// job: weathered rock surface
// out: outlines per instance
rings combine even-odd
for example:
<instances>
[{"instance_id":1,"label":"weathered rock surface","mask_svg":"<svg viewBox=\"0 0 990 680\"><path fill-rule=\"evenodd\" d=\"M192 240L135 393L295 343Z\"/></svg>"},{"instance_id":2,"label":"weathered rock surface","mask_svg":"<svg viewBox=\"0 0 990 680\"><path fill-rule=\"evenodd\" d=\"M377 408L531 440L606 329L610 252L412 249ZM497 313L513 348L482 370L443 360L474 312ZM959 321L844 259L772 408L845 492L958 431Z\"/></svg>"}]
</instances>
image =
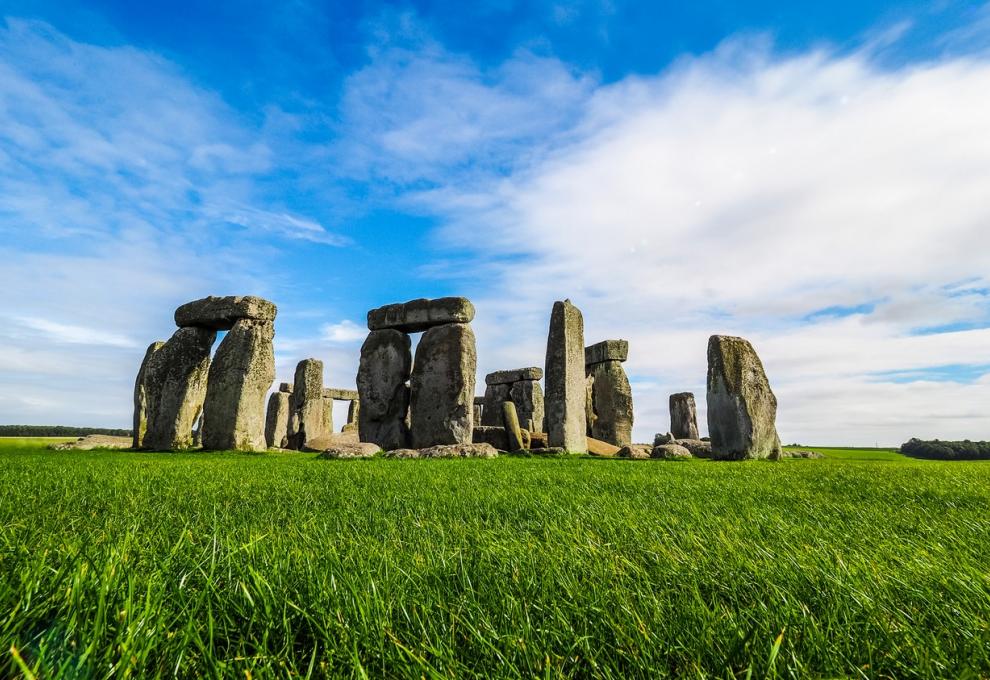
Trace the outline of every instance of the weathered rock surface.
<instances>
[{"instance_id":1,"label":"weathered rock surface","mask_svg":"<svg viewBox=\"0 0 990 680\"><path fill-rule=\"evenodd\" d=\"M713 453L716 458L732 459L765 458L779 454L781 447L775 426L777 402L768 382L762 363L750 343L743 338L717 335L710 338L708 348L708 371L707 384L708 424Z\"/></svg>"},{"instance_id":2,"label":"weathered rock surface","mask_svg":"<svg viewBox=\"0 0 990 680\"><path fill-rule=\"evenodd\" d=\"M288 392L278 391L272 393L269 398L266 416L265 431L266 444L270 448L288 448L288 428L292 406L292 397Z\"/></svg>"},{"instance_id":3,"label":"weathered rock surface","mask_svg":"<svg viewBox=\"0 0 990 680\"><path fill-rule=\"evenodd\" d=\"M150 366L152 357L165 343L161 341L155 341L147 349L136 378L133 399L134 403L132 445L135 450L141 448L144 435L147 429L148 405L147 391L149 382L154 382L153 378L149 374Z\"/></svg>"},{"instance_id":4,"label":"weathered rock surface","mask_svg":"<svg viewBox=\"0 0 990 680\"><path fill-rule=\"evenodd\" d=\"M503 426L505 431L508 447L507 451L518 451L527 448L524 441L515 405L512 401L507 401L502 404L503 416Z\"/></svg>"},{"instance_id":5,"label":"weathered rock surface","mask_svg":"<svg viewBox=\"0 0 990 680\"><path fill-rule=\"evenodd\" d=\"M678 439L668 443L677 444L689 450L693 457L709 459L713 457L712 452L711 443L707 441L688 439Z\"/></svg>"},{"instance_id":6,"label":"weathered rock surface","mask_svg":"<svg viewBox=\"0 0 990 680\"><path fill-rule=\"evenodd\" d=\"M402 449L409 446L409 434L406 420L409 403L409 389L406 383L409 379L412 363L410 337L404 333L394 330L371 331L362 347L357 380L357 384L361 405L358 422L361 440L378 444L384 450Z\"/></svg>"},{"instance_id":7,"label":"weathered rock surface","mask_svg":"<svg viewBox=\"0 0 990 680\"><path fill-rule=\"evenodd\" d=\"M586 379L585 372L583 318L579 309L566 300L555 302L551 316L548 338L546 361L545 425L550 447L561 447L576 453L587 452L586 429Z\"/></svg>"},{"instance_id":8,"label":"weathered rock surface","mask_svg":"<svg viewBox=\"0 0 990 680\"><path fill-rule=\"evenodd\" d=\"M509 400L515 404L520 424L523 428L539 432L544 431L545 413L545 398L540 384L534 380L521 380L513 383L509 392Z\"/></svg>"},{"instance_id":9,"label":"weathered rock surface","mask_svg":"<svg viewBox=\"0 0 990 680\"><path fill-rule=\"evenodd\" d=\"M323 391L323 396L328 399L346 401L355 401L359 399L359 394L357 390L353 390L342 388L325 388Z\"/></svg>"},{"instance_id":10,"label":"weathered rock surface","mask_svg":"<svg viewBox=\"0 0 990 680\"><path fill-rule=\"evenodd\" d=\"M482 443L467 443L463 444L441 445L419 449L419 458L494 458L498 456L498 452L495 448L488 444Z\"/></svg>"},{"instance_id":11,"label":"weathered rock surface","mask_svg":"<svg viewBox=\"0 0 990 680\"><path fill-rule=\"evenodd\" d=\"M311 439L304 450L314 452L321 452L331 448L348 446L361 443L357 433L355 432L342 432L340 433L330 433Z\"/></svg>"},{"instance_id":12,"label":"weathered rock surface","mask_svg":"<svg viewBox=\"0 0 990 680\"><path fill-rule=\"evenodd\" d=\"M298 362L295 372L293 398L294 416L291 420L288 435L290 448L303 450L311 440L326 434L332 433L332 404L329 410L323 396L323 379L324 365L320 359L308 358ZM331 415L328 423L328 409Z\"/></svg>"},{"instance_id":13,"label":"weathered rock surface","mask_svg":"<svg viewBox=\"0 0 990 680\"><path fill-rule=\"evenodd\" d=\"M187 303L175 310L175 324L180 327L195 326L217 330L230 330L238 320L245 319L273 322L276 316L277 308L275 304L262 298L253 296L232 296L220 297L211 296Z\"/></svg>"},{"instance_id":14,"label":"weathered rock surface","mask_svg":"<svg viewBox=\"0 0 990 680\"><path fill-rule=\"evenodd\" d=\"M500 426L476 426L473 431L473 443L486 443L501 451L509 451L509 444L505 428Z\"/></svg>"},{"instance_id":15,"label":"weathered rock surface","mask_svg":"<svg viewBox=\"0 0 990 680\"><path fill-rule=\"evenodd\" d=\"M700 438L697 423L697 415L695 399L693 393L686 392L673 394L669 397L669 408L671 423L671 434L678 439L687 439L696 440Z\"/></svg>"},{"instance_id":16,"label":"weathered rock surface","mask_svg":"<svg viewBox=\"0 0 990 680\"><path fill-rule=\"evenodd\" d=\"M49 448L53 450L81 450L106 449L124 449L131 448L133 442L132 437L127 437L107 435L88 435L71 442L62 442L50 445Z\"/></svg>"},{"instance_id":17,"label":"weathered rock surface","mask_svg":"<svg viewBox=\"0 0 990 680\"><path fill-rule=\"evenodd\" d=\"M424 333L417 347L411 378L410 416L413 447L423 449L439 445L460 444L470 445L472 441L474 400L477 358L475 336L469 324L452 323L431 328Z\"/></svg>"},{"instance_id":18,"label":"weathered rock surface","mask_svg":"<svg viewBox=\"0 0 990 680\"><path fill-rule=\"evenodd\" d=\"M497 371L486 375L486 385L506 384L510 384L520 381L536 381L542 379L545 371L539 367L528 367L526 368Z\"/></svg>"},{"instance_id":19,"label":"weathered rock surface","mask_svg":"<svg viewBox=\"0 0 990 680\"><path fill-rule=\"evenodd\" d=\"M202 442L204 448L215 450L262 450L267 448L265 438L265 397L275 378L274 352L273 347L274 327L272 322L241 318L235 323L218 347L209 371L208 387L203 407Z\"/></svg>"},{"instance_id":20,"label":"weathered rock surface","mask_svg":"<svg viewBox=\"0 0 990 680\"><path fill-rule=\"evenodd\" d=\"M142 448L154 450L176 450L187 449L193 446L193 428L202 411L210 365L210 353L217 331L205 328L189 327L178 329L164 345L152 356L145 376L145 397L147 405L147 427L142 443Z\"/></svg>"},{"instance_id":21,"label":"weathered rock surface","mask_svg":"<svg viewBox=\"0 0 990 680\"><path fill-rule=\"evenodd\" d=\"M654 446L672 443L676 443L675 439L671 433L659 433L655 435L654 442Z\"/></svg>"},{"instance_id":22,"label":"weathered rock surface","mask_svg":"<svg viewBox=\"0 0 990 680\"><path fill-rule=\"evenodd\" d=\"M775 456L771 456L771 458L778 459L796 458L813 459L822 459L826 457L823 454L819 452L804 450L791 450L781 449L780 453Z\"/></svg>"},{"instance_id":23,"label":"weathered rock surface","mask_svg":"<svg viewBox=\"0 0 990 680\"><path fill-rule=\"evenodd\" d=\"M607 442L590 437L586 437L586 450L590 455L609 457L614 456L619 452L620 448Z\"/></svg>"},{"instance_id":24,"label":"weathered rock surface","mask_svg":"<svg viewBox=\"0 0 990 680\"><path fill-rule=\"evenodd\" d=\"M344 428L352 427L352 429L356 429L358 427L358 423L360 410L360 402L357 398L349 402L348 406L347 421Z\"/></svg>"},{"instance_id":25,"label":"weathered rock surface","mask_svg":"<svg viewBox=\"0 0 990 680\"><path fill-rule=\"evenodd\" d=\"M367 458L374 457L381 449L377 444L369 443L357 443L355 444L343 444L332 446L321 452L319 458L336 459Z\"/></svg>"},{"instance_id":26,"label":"weathered rock surface","mask_svg":"<svg viewBox=\"0 0 990 680\"><path fill-rule=\"evenodd\" d=\"M408 449L404 448L402 449L396 449L384 452L381 456L388 458L420 458L420 451L416 449Z\"/></svg>"},{"instance_id":27,"label":"weathered rock surface","mask_svg":"<svg viewBox=\"0 0 990 680\"><path fill-rule=\"evenodd\" d=\"M683 459L688 459L692 457L691 452L685 447L675 444L665 444L653 448L651 457L668 460Z\"/></svg>"},{"instance_id":28,"label":"weathered rock surface","mask_svg":"<svg viewBox=\"0 0 990 680\"><path fill-rule=\"evenodd\" d=\"M484 397L480 397L476 396L474 400L474 408L473 417L475 430L482 425L482 420Z\"/></svg>"},{"instance_id":29,"label":"weathered rock surface","mask_svg":"<svg viewBox=\"0 0 990 680\"><path fill-rule=\"evenodd\" d=\"M586 366L609 361L623 362L627 360L628 354L628 341L619 339L614 340L606 340L587 347L584 349L585 362Z\"/></svg>"},{"instance_id":30,"label":"weathered rock surface","mask_svg":"<svg viewBox=\"0 0 990 680\"><path fill-rule=\"evenodd\" d=\"M447 297L435 299L418 299L403 303L386 305L368 312L368 328L372 331L391 329L407 333L424 331L430 328L451 323L467 324L474 320L475 308L468 299L461 297Z\"/></svg>"},{"instance_id":31,"label":"weathered rock surface","mask_svg":"<svg viewBox=\"0 0 990 680\"><path fill-rule=\"evenodd\" d=\"M651 457L654 447L643 444L627 444L619 449L616 456L621 458L642 459L647 459Z\"/></svg>"},{"instance_id":32,"label":"weathered rock surface","mask_svg":"<svg viewBox=\"0 0 990 680\"><path fill-rule=\"evenodd\" d=\"M620 447L630 443L633 424L633 404L631 387L621 363L613 360L594 364L588 368L593 382L592 392L594 419L591 430L593 437Z\"/></svg>"},{"instance_id":33,"label":"weathered rock surface","mask_svg":"<svg viewBox=\"0 0 990 680\"><path fill-rule=\"evenodd\" d=\"M548 448L547 434L544 432L540 432L530 431L530 448Z\"/></svg>"},{"instance_id":34,"label":"weathered rock surface","mask_svg":"<svg viewBox=\"0 0 990 680\"><path fill-rule=\"evenodd\" d=\"M294 384L287 382L283 382L279 384L278 391L288 393L292 393L294 390Z\"/></svg>"},{"instance_id":35,"label":"weathered rock surface","mask_svg":"<svg viewBox=\"0 0 990 680\"><path fill-rule=\"evenodd\" d=\"M511 384L498 383L487 385L485 390L484 403L482 410L481 423L486 426L501 426L502 410L502 403L510 399Z\"/></svg>"}]
</instances>

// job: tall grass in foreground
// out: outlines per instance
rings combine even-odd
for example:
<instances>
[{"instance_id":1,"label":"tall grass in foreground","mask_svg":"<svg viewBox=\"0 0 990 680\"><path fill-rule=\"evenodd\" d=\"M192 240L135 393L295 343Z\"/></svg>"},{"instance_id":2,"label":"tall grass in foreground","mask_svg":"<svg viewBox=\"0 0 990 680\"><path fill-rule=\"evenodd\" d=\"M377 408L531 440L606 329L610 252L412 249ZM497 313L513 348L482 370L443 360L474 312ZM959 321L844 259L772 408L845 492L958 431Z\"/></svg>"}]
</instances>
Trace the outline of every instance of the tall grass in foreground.
<instances>
[{"instance_id":1,"label":"tall grass in foreground","mask_svg":"<svg viewBox=\"0 0 990 680\"><path fill-rule=\"evenodd\" d=\"M181 676L528 677L588 676L607 677L986 677L990 671L990 467L981 463L790 461L776 464L545 459L316 461L312 455L170 454L51 452L9 446L0 459L0 676L77 677Z\"/></svg>"}]
</instances>

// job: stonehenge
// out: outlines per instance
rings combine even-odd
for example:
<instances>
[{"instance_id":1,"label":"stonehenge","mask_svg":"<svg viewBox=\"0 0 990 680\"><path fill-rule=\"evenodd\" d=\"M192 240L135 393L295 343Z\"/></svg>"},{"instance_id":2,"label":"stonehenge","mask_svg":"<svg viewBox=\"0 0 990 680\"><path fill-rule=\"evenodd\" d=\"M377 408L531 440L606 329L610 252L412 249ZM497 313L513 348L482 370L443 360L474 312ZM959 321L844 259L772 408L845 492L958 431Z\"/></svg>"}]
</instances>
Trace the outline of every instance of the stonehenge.
<instances>
[{"instance_id":1,"label":"stonehenge","mask_svg":"<svg viewBox=\"0 0 990 680\"><path fill-rule=\"evenodd\" d=\"M360 406L358 390L354 390L339 388L325 388L323 391L323 397L325 402L325 406L330 414L328 417L330 425L327 431L332 432L332 409L333 401L344 401L348 402L347 421L340 431L345 432L356 431Z\"/></svg>"},{"instance_id":2,"label":"stonehenge","mask_svg":"<svg viewBox=\"0 0 990 680\"><path fill-rule=\"evenodd\" d=\"M420 449L441 445L472 443L473 411L477 357L475 336L468 323L448 323L430 328L423 335L417 347L410 380L410 414L412 447Z\"/></svg>"},{"instance_id":3,"label":"stonehenge","mask_svg":"<svg viewBox=\"0 0 990 680\"><path fill-rule=\"evenodd\" d=\"M587 452L586 427L586 408L587 404L584 353L583 317L579 309L568 300L554 302L548 336L545 373L546 388L545 403L546 429L549 447L554 448L560 447L575 453Z\"/></svg>"},{"instance_id":4,"label":"stonehenge","mask_svg":"<svg viewBox=\"0 0 990 680\"><path fill-rule=\"evenodd\" d=\"M707 400L708 410L707 417L713 457L724 459L775 458L780 456L781 446L775 424L777 401L771 389L761 361L750 343L741 337L714 335L709 339L708 351Z\"/></svg>"},{"instance_id":5,"label":"stonehenge","mask_svg":"<svg viewBox=\"0 0 990 680\"><path fill-rule=\"evenodd\" d=\"M486 375L486 390L482 408L481 425L502 425L502 403L509 401L515 404L520 425L527 430L538 432L544 431L545 398L539 382L545 372L539 366L519 369L497 371Z\"/></svg>"},{"instance_id":6,"label":"stonehenge","mask_svg":"<svg viewBox=\"0 0 990 680\"><path fill-rule=\"evenodd\" d=\"M411 340L407 334L391 329L370 332L361 349L359 367L356 380L362 406L359 413L358 426L360 441L378 444L384 450L407 448L409 444L409 434L406 420L409 404L409 389L408 382L412 368Z\"/></svg>"},{"instance_id":7,"label":"stonehenge","mask_svg":"<svg viewBox=\"0 0 990 680\"><path fill-rule=\"evenodd\" d=\"M266 424L265 435L268 448L288 448L289 444L288 437L288 429L290 418L290 414L293 409L292 394L294 385L290 383L281 383L278 390L272 393L269 399L266 417Z\"/></svg>"},{"instance_id":8,"label":"stonehenge","mask_svg":"<svg viewBox=\"0 0 990 680\"><path fill-rule=\"evenodd\" d=\"M288 428L289 448L301 450L312 440L332 432L332 413L329 419L323 396L323 361L310 358L299 361L294 374L292 403L293 409Z\"/></svg>"},{"instance_id":9,"label":"stonehenge","mask_svg":"<svg viewBox=\"0 0 990 680\"><path fill-rule=\"evenodd\" d=\"M176 309L174 317L178 329L166 343L149 347L136 379L133 445L137 448L156 450L182 450L201 444L206 448L255 450L266 447L264 398L274 378L274 356L272 344L277 307L266 299L250 296L209 297L187 303ZM210 355L218 330L227 332L211 363ZM201 423L194 436L193 430L202 415Z\"/></svg>"},{"instance_id":10,"label":"stonehenge","mask_svg":"<svg viewBox=\"0 0 990 680\"><path fill-rule=\"evenodd\" d=\"M674 438L681 439L697 440L700 438L697 423L697 415L694 394L689 392L670 394L669 401L669 407L671 426L670 431Z\"/></svg>"},{"instance_id":11,"label":"stonehenge","mask_svg":"<svg viewBox=\"0 0 990 680\"><path fill-rule=\"evenodd\" d=\"M624 340L606 340L584 348L584 358L586 378L586 388L589 393L587 408L587 435L620 447L630 444L632 440L633 408L631 387L622 365L628 355L628 342Z\"/></svg>"}]
</instances>

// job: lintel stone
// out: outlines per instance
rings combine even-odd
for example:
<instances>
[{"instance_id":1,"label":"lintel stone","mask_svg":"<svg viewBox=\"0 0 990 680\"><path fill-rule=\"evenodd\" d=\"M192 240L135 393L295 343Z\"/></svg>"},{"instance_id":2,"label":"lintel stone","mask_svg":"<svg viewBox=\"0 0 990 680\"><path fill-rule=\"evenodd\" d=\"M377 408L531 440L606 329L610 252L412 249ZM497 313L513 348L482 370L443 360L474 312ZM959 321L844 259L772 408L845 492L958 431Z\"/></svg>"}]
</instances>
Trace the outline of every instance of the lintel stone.
<instances>
[{"instance_id":1,"label":"lintel stone","mask_svg":"<svg viewBox=\"0 0 990 680\"><path fill-rule=\"evenodd\" d=\"M406 302L386 305L369 311L367 317L368 328L372 331L388 329L394 329L405 333L420 332L436 326L452 323L469 323L474 319L475 309L472 303L465 297L446 297L434 299L417 299Z\"/></svg>"},{"instance_id":2,"label":"lintel stone","mask_svg":"<svg viewBox=\"0 0 990 680\"><path fill-rule=\"evenodd\" d=\"M277 311L276 304L262 298L254 296L230 296L222 297L211 296L187 303L177 308L174 316L176 325L180 327L196 326L217 330L231 330L238 320L245 319L273 322Z\"/></svg>"},{"instance_id":3,"label":"lintel stone","mask_svg":"<svg viewBox=\"0 0 990 680\"><path fill-rule=\"evenodd\" d=\"M530 380L541 380L545 371L539 367L528 367L519 369L503 370L492 372L486 376L486 384L490 385L501 384L511 384L519 381Z\"/></svg>"},{"instance_id":4,"label":"lintel stone","mask_svg":"<svg viewBox=\"0 0 990 680\"><path fill-rule=\"evenodd\" d=\"M588 366L609 361L626 362L628 355L628 341L619 339L620 340L606 340L587 347L585 349L585 365Z\"/></svg>"}]
</instances>

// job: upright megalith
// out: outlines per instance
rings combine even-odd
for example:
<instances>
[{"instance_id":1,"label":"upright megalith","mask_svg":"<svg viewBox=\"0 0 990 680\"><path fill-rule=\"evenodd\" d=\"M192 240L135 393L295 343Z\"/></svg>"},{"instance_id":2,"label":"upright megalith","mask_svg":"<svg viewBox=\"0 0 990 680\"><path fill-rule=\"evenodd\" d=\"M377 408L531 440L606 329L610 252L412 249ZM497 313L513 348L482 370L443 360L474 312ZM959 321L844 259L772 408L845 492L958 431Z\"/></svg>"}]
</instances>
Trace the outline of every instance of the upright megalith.
<instances>
[{"instance_id":1,"label":"upright megalith","mask_svg":"<svg viewBox=\"0 0 990 680\"><path fill-rule=\"evenodd\" d=\"M361 405L358 416L359 437L361 441L378 444L385 451L407 448L409 444L409 434L406 419L409 403L409 388L406 383L410 378L412 362L410 338L406 333L391 329L370 332L361 349L359 367L356 381Z\"/></svg>"},{"instance_id":2,"label":"upright megalith","mask_svg":"<svg viewBox=\"0 0 990 680\"><path fill-rule=\"evenodd\" d=\"M461 297L447 297L435 299L417 299L402 303L391 304L369 311L367 317L369 330L374 331L390 329L406 333L421 332L437 326L453 323L467 324L474 320L475 308L468 299Z\"/></svg>"},{"instance_id":3,"label":"upright megalith","mask_svg":"<svg viewBox=\"0 0 990 680\"><path fill-rule=\"evenodd\" d=\"M533 432L543 432L545 417L545 399L543 391L538 381L526 379L514 382L511 387L509 395L510 400L516 407L518 418L522 427Z\"/></svg>"},{"instance_id":4,"label":"upright megalith","mask_svg":"<svg viewBox=\"0 0 990 680\"><path fill-rule=\"evenodd\" d=\"M487 383L486 377L486 386L481 413L481 425L486 426L501 426L502 422L502 411L501 404L510 399L511 383Z\"/></svg>"},{"instance_id":5,"label":"upright megalith","mask_svg":"<svg viewBox=\"0 0 990 680\"><path fill-rule=\"evenodd\" d=\"M288 433L289 447L302 451L310 441L332 432L332 420L328 423L328 408L324 398L323 378L324 366L320 359L308 358L297 363L293 385L293 416L290 420L290 428Z\"/></svg>"},{"instance_id":6,"label":"upright megalith","mask_svg":"<svg viewBox=\"0 0 990 680\"><path fill-rule=\"evenodd\" d=\"M360 409L360 399L354 399L348 402L347 421L341 431L356 431L358 428Z\"/></svg>"},{"instance_id":7,"label":"upright megalith","mask_svg":"<svg viewBox=\"0 0 990 680\"><path fill-rule=\"evenodd\" d=\"M423 335L417 347L411 378L410 418L413 448L426 448L439 445L471 444L474 422L473 413L477 360L475 335L468 323L449 323L429 328Z\"/></svg>"},{"instance_id":8,"label":"upright megalith","mask_svg":"<svg viewBox=\"0 0 990 680\"><path fill-rule=\"evenodd\" d=\"M194 446L193 429L203 407L210 367L210 352L216 337L216 330L198 327L184 327L176 330L169 340L153 354L146 369L144 380L147 418L147 427L141 443L142 448L154 450L188 449Z\"/></svg>"},{"instance_id":9,"label":"upright megalith","mask_svg":"<svg viewBox=\"0 0 990 680\"><path fill-rule=\"evenodd\" d=\"M132 448L137 449L141 448L144 435L147 429L148 405L148 383L154 379L150 374L150 366L152 357L165 343L161 341L155 341L147 349L135 381L134 396L134 407L132 441Z\"/></svg>"},{"instance_id":10,"label":"upright megalith","mask_svg":"<svg viewBox=\"0 0 990 680\"><path fill-rule=\"evenodd\" d=\"M219 346L210 367L207 392L203 408L202 443L205 449L262 450L266 448L265 433L265 396L275 378L274 352L273 347L274 327L272 321L249 318L237 319Z\"/></svg>"},{"instance_id":11,"label":"upright megalith","mask_svg":"<svg viewBox=\"0 0 990 680\"><path fill-rule=\"evenodd\" d=\"M697 418L695 398L693 393L685 392L670 395L669 406L671 425L670 431L675 439L700 440L697 422Z\"/></svg>"},{"instance_id":12,"label":"upright megalith","mask_svg":"<svg viewBox=\"0 0 990 680\"><path fill-rule=\"evenodd\" d=\"M477 396L474 399L474 412L473 417L475 430L482 425L482 421L483 409L485 398Z\"/></svg>"},{"instance_id":13,"label":"upright megalith","mask_svg":"<svg viewBox=\"0 0 990 680\"><path fill-rule=\"evenodd\" d=\"M727 459L765 458L779 455L781 448L775 425L777 402L771 389L762 364L752 345L743 338L715 335L710 338L708 346L708 367L707 386L708 424L713 457Z\"/></svg>"},{"instance_id":14,"label":"upright megalith","mask_svg":"<svg viewBox=\"0 0 990 680\"><path fill-rule=\"evenodd\" d=\"M292 406L292 397L291 392L280 390L272 393L269 398L266 419L265 433L266 443L269 448L288 448L288 428Z\"/></svg>"},{"instance_id":15,"label":"upright megalith","mask_svg":"<svg viewBox=\"0 0 990 680\"><path fill-rule=\"evenodd\" d=\"M548 336L545 377L546 386L545 405L546 430L550 447L559 447L571 452L587 452L586 425L586 384L584 354L583 319L581 312L568 300L555 302L551 316Z\"/></svg>"},{"instance_id":16,"label":"upright megalith","mask_svg":"<svg viewBox=\"0 0 990 680\"><path fill-rule=\"evenodd\" d=\"M606 340L585 348L584 355L587 385L590 390L588 436L622 448L632 442L633 404L631 387L622 364L628 357L628 342L624 340Z\"/></svg>"}]
</instances>

